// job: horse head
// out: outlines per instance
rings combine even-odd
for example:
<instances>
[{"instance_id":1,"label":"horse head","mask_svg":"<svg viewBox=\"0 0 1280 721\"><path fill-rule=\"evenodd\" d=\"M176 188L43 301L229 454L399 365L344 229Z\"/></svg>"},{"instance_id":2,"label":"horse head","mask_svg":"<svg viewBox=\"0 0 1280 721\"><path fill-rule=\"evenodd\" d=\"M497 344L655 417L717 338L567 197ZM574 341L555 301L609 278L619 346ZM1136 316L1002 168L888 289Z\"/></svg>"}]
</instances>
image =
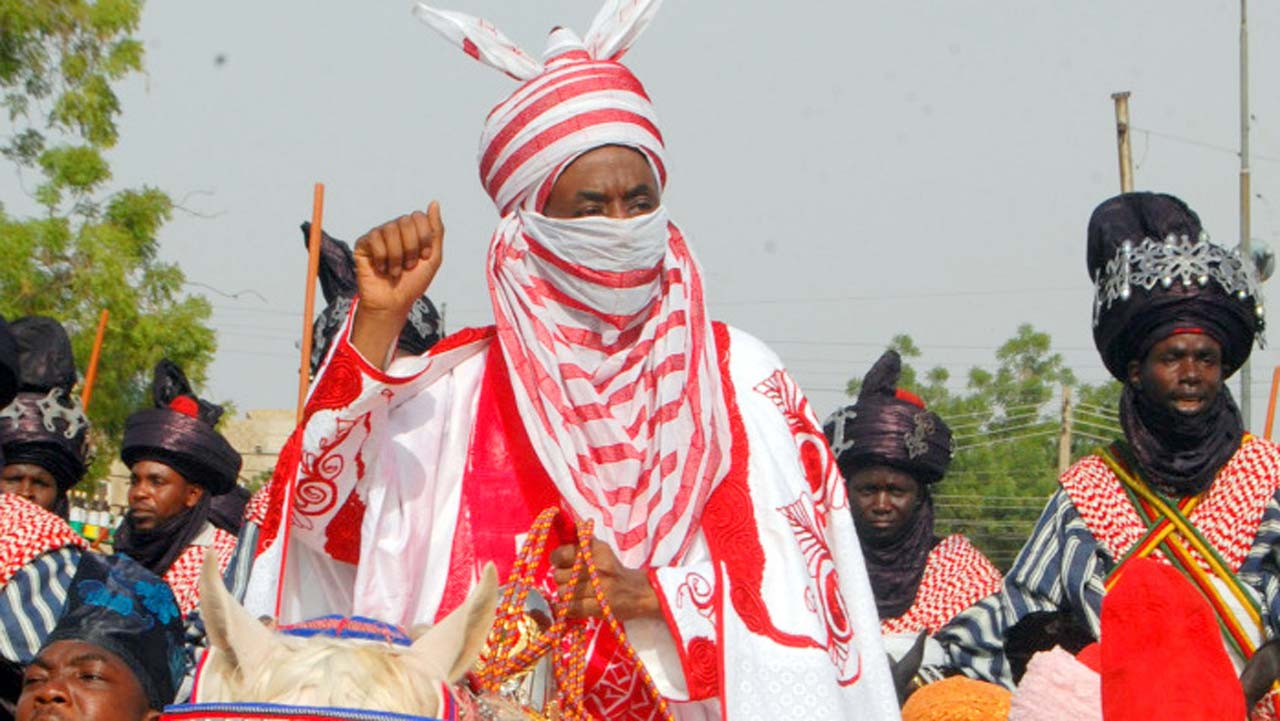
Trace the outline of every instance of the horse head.
<instances>
[{"instance_id":1,"label":"horse head","mask_svg":"<svg viewBox=\"0 0 1280 721\"><path fill-rule=\"evenodd\" d=\"M402 644L318 635L304 637L273 631L249 614L224 587L216 566L207 555L200 582L201 613L209 640L209 653L200 673L196 702L251 702L301 706L346 708L416 715L438 714L446 702L439 690L460 680L475 663L493 623L497 600L497 574L492 564L486 565L476 586L464 602L435 626L415 629Z\"/></svg>"}]
</instances>

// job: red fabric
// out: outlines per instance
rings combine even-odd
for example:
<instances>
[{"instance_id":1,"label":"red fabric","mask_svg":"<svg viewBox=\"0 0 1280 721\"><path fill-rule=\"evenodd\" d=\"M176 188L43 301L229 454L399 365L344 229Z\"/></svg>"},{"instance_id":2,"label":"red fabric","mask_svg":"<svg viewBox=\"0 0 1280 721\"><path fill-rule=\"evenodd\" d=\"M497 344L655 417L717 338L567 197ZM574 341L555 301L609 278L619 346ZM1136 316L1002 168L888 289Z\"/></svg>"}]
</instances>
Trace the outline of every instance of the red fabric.
<instances>
[{"instance_id":1,"label":"red fabric","mask_svg":"<svg viewBox=\"0 0 1280 721\"><path fill-rule=\"evenodd\" d=\"M0 587L4 586L23 566L43 554L69 546L85 548L87 544L84 539L75 532L64 519L17 495L11 494L0 494Z\"/></svg>"},{"instance_id":2,"label":"red fabric","mask_svg":"<svg viewBox=\"0 0 1280 721\"><path fill-rule=\"evenodd\" d=\"M1085 647L1076 655L1076 659L1085 666L1098 673L1101 673L1102 664L1101 657L1101 646L1098 642L1094 642Z\"/></svg>"},{"instance_id":3,"label":"red fabric","mask_svg":"<svg viewBox=\"0 0 1280 721\"><path fill-rule=\"evenodd\" d=\"M533 450L519 417L500 348L495 342L487 352L472 439L470 443L468 469L463 478L463 498L457 530L454 535L448 583L436 618L441 619L458 606L466 597L474 570L486 562L494 561L500 579L508 577L518 549L516 538L527 532L540 512L548 507L560 505L560 497ZM547 545L558 545L570 539L558 539Z\"/></svg>"},{"instance_id":4,"label":"red fabric","mask_svg":"<svg viewBox=\"0 0 1280 721\"><path fill-rule=\"evenodd\" d=\"M1173 567L1150 559L1133 559L1125 573L1103 600L1101 660L1103 715L1107 721L1147 721L1163 719L1239 721L1247 716L1242 689L1222 642L1214 613L1206 602ZM1160 680L1153 687L1153 677Z\"/></svg>"},{"instance_id":5,"label":"red fabric","mask_svg":"<svg viewBox=\"0 0 1280 721\"><path fill-rule=\"evenodd\" d=\"M187 396L178 396L171 401L169 405L169 409L190 417L194 418L198 417L198 405L195 400Z\"/></svg>"},{"instance_id":6,"label":"red fabric","mask_svg":"<svg viewBox=\"0 0 1280 721\"><path fill-rule=\"evenodd\" d=\"M917 395L905 389L897 388L899 389L895 389L895 397L898 399L916 406L922 409L926 407L925 402Z\"/></svg>"}]
</instances>

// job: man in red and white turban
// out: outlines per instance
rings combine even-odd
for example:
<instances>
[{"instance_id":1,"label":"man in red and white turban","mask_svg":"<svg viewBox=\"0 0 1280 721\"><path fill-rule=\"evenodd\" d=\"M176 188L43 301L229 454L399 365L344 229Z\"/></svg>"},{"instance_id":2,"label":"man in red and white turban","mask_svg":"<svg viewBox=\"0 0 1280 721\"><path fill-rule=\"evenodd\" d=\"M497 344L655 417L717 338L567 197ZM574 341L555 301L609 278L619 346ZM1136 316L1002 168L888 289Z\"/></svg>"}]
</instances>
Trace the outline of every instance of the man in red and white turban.
<instances>
[{"instance_id":1,"label":"man in red and white turban","mask_svg":"<svg viewBox=\"0 0 1280 721\"><path fill-rule=\"evenodd\" d=\"M659 2L610 0L582 39L564 27L553 30L544 62L532 59L484 21L419 5L418 17L478 59L523 82L484 122L479 176L502 216L488 252L486 271L495 324L446 337L426 355L387 362L410 306L427 288L440 265L444 231L437 205L374 228L355 244L360 299L329 355L307 403L304 429L285 450L281 479L297 472L288 541L268 543L249 583L247 606L270 613L283 580L280 615L285 622L325 613L355 613L405 625L435 621L460 603L487 561L506 574L539 511L557 505L570 520L594 522L594 556L605 599L627 632L624 642L601 619L594 599L574 608L590 625L592 653L586 668L586 709L600 719L821 718L896 719L898 707L880 641L876 612L838 469L809 403L773 353L756 339L708 319L700 266L660 200L667 176L663 136L644 86L618 61L655 14ZM562 536L539 572L549 593L570 579L571 537Z\"/></svg>"}]
</instances>

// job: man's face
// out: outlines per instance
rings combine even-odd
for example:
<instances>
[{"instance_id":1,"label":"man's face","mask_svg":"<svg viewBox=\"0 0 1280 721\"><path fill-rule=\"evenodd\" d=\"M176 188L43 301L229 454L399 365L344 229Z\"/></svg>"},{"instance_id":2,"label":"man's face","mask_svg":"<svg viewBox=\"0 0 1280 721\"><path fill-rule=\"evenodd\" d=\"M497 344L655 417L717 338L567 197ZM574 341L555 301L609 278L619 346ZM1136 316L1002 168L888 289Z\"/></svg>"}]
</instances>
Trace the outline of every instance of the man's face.
<instances>
[{"instance_id":1,"label":"man's face","mask_svg":"<svg viewBox=\"0 0 1280 721\"><path fill-rule=\"evenodd\" d=\"M197 504L204 494L204 489L199 485L189 482L168 465L156 461L142 460L132 466L128 497L129 513L138 529L144 531L151 530Z\"/></svg>"},{"instance_id":2,"label":"man's face","mask_svg":"<svg viewBox=\"0 0 1280 721\"><path fill-rule=\"evenodd\" d=\"M1175 413L1193 415L1205 410L1215 401L1223 385L1222 355L1220 345L1209 336L1197 333L1179 333L1155 344L1141 362L1131 361L1129 365L1130 382L1152 402Z\"/></svg>"},{"instance_id":3,"label":"man's face","mask_svg":"<svg viewBox=\"0 0 1280 721\"><path fill-rule=\"evenodd\" d=\"M58 496L56 480L48 471L37 465L25 463L13 463L5 466L0 474L0 493L19 495L48 510L52 510Z\"/></svg>"},{"instance_id":4,"label":"man's face","mask_svg":"<svg viewBox=\"0 0 1280 721\"><path fill-rule=\"evenodd\" d=\"M920 484L908 473L888 466L874 465L859 469L847 480L855 521L860 534L872 538L896 538L904 529L914 510L921 500Z\"/></svg>"},{"instance_id":5,"label":"man's face","mask_svg":"<svg viewBox=\"0 0 1280 721\"><path fill-rule=\"evenodd\" d=\"M546 217L565 219L598 216L618 220L644 215L653 211L660 205L660 190L651 167L642 153L634 149L620 146L604 146L590 151L577 158L564 170L553 186L542 212Z\"/></svg>"},{"instance_id":6,"label":"man's face","mask_svg":"<svg viewBox=\"0 0 1280 721\"><path fill-rule=\"evenodd\" d=\"M74 640L61 640L47 646L24 672L22 692L17 705L16 721L151 721L160 717L159 712L151 709L142 686L134 674L119 657L96 645Z\"/></svg>"}]
</instances>

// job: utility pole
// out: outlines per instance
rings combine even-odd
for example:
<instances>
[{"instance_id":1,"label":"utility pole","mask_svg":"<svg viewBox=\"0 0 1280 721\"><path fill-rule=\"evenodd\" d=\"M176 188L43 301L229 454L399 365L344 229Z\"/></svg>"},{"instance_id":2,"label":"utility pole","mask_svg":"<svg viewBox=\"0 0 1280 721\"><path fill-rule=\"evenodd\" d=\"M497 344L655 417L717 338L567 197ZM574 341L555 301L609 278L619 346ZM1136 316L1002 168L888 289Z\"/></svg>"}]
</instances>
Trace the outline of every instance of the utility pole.
<instances>
[{"instance_id":1,"label":"utility pole","mask_svg":"<svg viewBox=\"0 0 1280 721\"><path fill-rule=\"evenodd\" d=\"M1131 152L1128 100L1131 94L1127 91L1113 93L1111 96L1115 105L1115 111L1121 185L1121 192L1126 193L1133 191L1133 172Z\"/></svg>"},{"instance_id":2,"label":"utility pole","mask_svg":"<svg viewBox=\"0 0 1280 721\"><path fill-rule=\"evenodd\" d=\"M1071 444L1072 424L1071 401L1071 388L1064 384L1062 388L1062 413L1058 452L1058 471L1059 477L1067 471L1071 463Z\"/></svg>"},{"instance_id":3,"label":"utility pole","mask_svg":"<svg viewBox=\"0 0 1280 721\"><path fill-rule=\"evenodd\" d=\"M1255 268L1251 255L1250 239L1251 227L1250 199L1251 193L1249 158L1248 56L1247 0L1240 0L1240 170L1239 176L1240 202L1240 250L1247 273L1255 273ZM1247 359L1240 369L1241 397L1241 411L1247 428L1252 425L1251 404L1251 367Z\"/></svg>"}]
</instances>

